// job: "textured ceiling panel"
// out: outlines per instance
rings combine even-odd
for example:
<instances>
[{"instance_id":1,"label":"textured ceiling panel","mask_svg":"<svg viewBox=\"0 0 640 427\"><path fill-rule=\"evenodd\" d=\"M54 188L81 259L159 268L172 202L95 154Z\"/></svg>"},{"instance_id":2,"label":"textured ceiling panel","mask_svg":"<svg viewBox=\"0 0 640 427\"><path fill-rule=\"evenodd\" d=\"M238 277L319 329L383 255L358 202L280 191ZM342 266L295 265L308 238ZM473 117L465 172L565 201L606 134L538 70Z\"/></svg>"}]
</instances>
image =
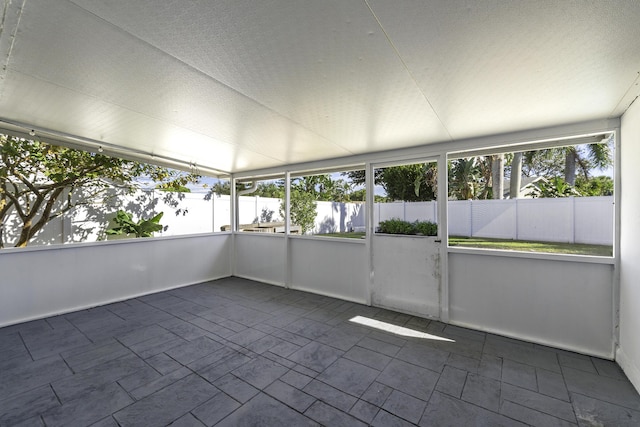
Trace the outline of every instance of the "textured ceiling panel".
<instances>
[{"instance_id":1,"label":"textured ceiling panel","mask_svg":"<svg viewBox=\"0 0 640 427\"><path fill-rule=\"evenodd\" d=\"M240 170L245 170L254 166L267 167L274 163L274 159L241 147L236 147L195 132L135 112L74 91L10 72L6 79L7 85L3 97L2 108L10 111L17 122L32 124L36 128L43 128L104 142L110 145L117 145L159 156L163 156L223 171L230 167Z\"/></svg>"},{"instance_id":2,"label":"textured ceiling panel","mask_svg":"<svg viewBox=\"0 0 640 427\"><path fill-rule=\"evenodd\" d=\"M461 0L434 2L368 0L374 12L450 133L456 139L607 117L614 112L622 96L633 83L640 70L640 3L636 1L520 1L516 2Z\"/></svg>"},{"instance_id":3,"label":"textured ceiling panel","mask_svg":"<svg viewBox=\"0 0 640 427\"><path fill-rule=\"evenodd\" d=\"M359 0L299 0L188 2L179 1L123 0L105 2L97 0L74 0L81 6L236 90L354 152L393 148L393 146L445 140L449 137L382 31L365 3Z\"/></svg>"},{"instance_id":4,"label":"textured ceiling panel","mask_svg":"<svg viewBox=\"0 0 640 427\"><path fill-rule=\"evenodd\" d=\"M634 0L556 1L449 0L445 1L327 0L109 0L30 0L7 2L0 31L0 52L4 66L0 71L0 120L12 121L226 171L242 171L390 149L611 117L621 114L640 89L640 2Z\"/></svg>"},{"instance_id":5,"label":"textured ceiling panel","mask_svg":"<svg viewBox=\"0 0 640 427\"><path fill-rule=\"evenodd\" d=\"M194 143L176 138L175 128L184 128L178 134L199 134L198 140L205 144L207 138L226 142L243 151L251 150L273 161L265 165L305 161L310 154L317 155L318 151L329 157L348 155L346 150L216 81L170 56L121 31L79 8L67 3L67 7L44 1L40 3L33 1L25 12L9 66L10 77L4 86L15 85L20 78L30 80L28 87L54 86L43 91L56 94L56 98L47 98L48 113L43 111L37 125L44 121L53 122L56 130L73 133L79 119L91 122L91 129L83 128L83 136L131 146L153 146L154 153L180 152ZM100 100L98 110L82 105L73 105L83 114L66 116L64 123L58 111L66 108L60 95L65 89L77 99L80 93L87 99ZM28 117L17 117L16 105L28 98L31 103L42 102L32 96L25 98L15 91L4 90L1 106L11 112L10 118L21 121ZM211 166L215 159L203 158L202 153L215 153L214 149L197 145L199 151L189 151L188 157L197 157ZM110 117L123 117L128 113L147 120L114 121ZM155 122L153 131L144 128L152 118ZM229 164L221 170L237 169L239 165ZM61 26L65 19L76 24ZM56 119L46 121L47 115L56 115ZM9 99L9 93L14 93L17 98ZM155 135L153 139L144 135Z\"/></svg>"}]
</instances>

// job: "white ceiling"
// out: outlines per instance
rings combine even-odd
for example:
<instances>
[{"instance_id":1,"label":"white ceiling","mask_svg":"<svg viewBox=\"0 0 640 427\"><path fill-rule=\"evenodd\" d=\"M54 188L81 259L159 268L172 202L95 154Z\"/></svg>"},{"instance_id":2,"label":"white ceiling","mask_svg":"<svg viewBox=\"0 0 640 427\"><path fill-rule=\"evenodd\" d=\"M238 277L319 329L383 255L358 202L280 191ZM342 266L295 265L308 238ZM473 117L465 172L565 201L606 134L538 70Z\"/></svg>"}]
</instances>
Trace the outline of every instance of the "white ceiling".
<instances>
[{"instance_id":1,"label":"white ceiling","mask_svg":"<svg viewBox=\"0 0 640 427\"><path fill-rule=\"evenodd\" d=\"M0 74L0 120L32 128L120 147L227 172L236 172L310 161L619 116L639 92L640 52L640 1L478 0L393 1L383 0L12 0L5 13L0 36L0 52L4 67Z\"/></svg>"}]
</instances>

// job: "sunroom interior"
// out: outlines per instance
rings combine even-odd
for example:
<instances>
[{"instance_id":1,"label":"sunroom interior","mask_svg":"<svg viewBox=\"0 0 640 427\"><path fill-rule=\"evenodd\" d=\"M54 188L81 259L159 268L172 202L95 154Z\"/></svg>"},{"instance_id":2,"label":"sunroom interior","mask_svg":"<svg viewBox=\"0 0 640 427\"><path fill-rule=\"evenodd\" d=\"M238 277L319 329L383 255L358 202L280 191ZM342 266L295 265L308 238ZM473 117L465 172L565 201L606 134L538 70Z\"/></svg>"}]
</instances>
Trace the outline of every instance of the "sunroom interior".
<instances>
[{"instance_id":1,"label":"sunroom interior","mask_svg":"<svg viewBox=\"0 0 640 427\"><path fill-rule=\"evenodd\" d=\"M287 182L297 174L360 168L366 171L366 237L362 239L330 239L289 233L290 221L284 234L244 233L237 230L236 205L231 204L231 231L172 237L3 249L0 253L0 328L224 278L236 277L384 309L616 362L636 389L640 391L640 245L640 201L636 173L640 143L640 47L640 6L634 1L571 2L417 1L396 3L379 0L238 2L47 0L5 1L0 38L3 65L0 75L0 125L2 133L189 170L242 183L281 175ZM447 245L447 203L438 204L438 237L376 236L373 223L374 168L403 162L432 161L442 164L466 153L513 150L599 140L604 134L615 139L613 257L566 255L458 248ZM438 200L447 201L446 185L438 186ZM438 182L447 183L446 167L438 169Z\"/></svg>"}]
</instances>

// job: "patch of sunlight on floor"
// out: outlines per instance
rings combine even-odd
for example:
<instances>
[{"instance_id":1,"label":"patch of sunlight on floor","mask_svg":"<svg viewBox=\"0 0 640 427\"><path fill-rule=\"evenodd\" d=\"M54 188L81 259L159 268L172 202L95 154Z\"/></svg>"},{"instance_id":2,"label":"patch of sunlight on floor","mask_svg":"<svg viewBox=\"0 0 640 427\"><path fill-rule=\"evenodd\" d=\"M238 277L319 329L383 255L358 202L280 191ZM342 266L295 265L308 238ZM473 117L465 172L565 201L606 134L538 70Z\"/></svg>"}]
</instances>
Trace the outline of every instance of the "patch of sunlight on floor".
<instances>
[{"instance_id":1,"label":"patch of sunlight on floor","mask_svg":"<svg viewBox=\"0 0 640 427\"><path fill-rule=\"evenodd\" d=\"M399 326L373 319L361 316L355 316L349 321L356 323L388 332L401 336L419 338L450 342L455 342L454 340L430 334Z\"/></svg>"}]
</instances>

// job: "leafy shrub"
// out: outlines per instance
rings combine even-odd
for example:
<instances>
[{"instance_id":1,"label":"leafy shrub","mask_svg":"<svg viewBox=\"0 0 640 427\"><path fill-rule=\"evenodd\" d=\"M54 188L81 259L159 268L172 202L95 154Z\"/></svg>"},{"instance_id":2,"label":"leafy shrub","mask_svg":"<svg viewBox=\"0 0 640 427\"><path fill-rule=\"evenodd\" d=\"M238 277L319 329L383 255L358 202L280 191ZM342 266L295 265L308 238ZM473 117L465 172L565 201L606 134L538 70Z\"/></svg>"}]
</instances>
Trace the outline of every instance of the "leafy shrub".
<instances>
[{"instance_id":1,"label":"leafy shrub","mask_svg":"<svg viewBox=\"0 0 640 427\"><path fill-rule=\"evenodd\" d=\"M152 237L154 232L162 231L164 227L159 222L163 215L163 211L149 219L139 219L138 222L135 222L132 215L120 209L116 214L114 221L117 226L105 231L107 235L122 235L133 234L137 237Z\"/></svg>"},{"instance_id":2,"label":"leafy shrub","mask_svg":"<svg viewBox=\"0 0 640 427\"><path fill-rule=\"evenodd\" d=\"M389 234L405 234L407 235L414 234L414 230L412 224L406 221L401 220L396 218L392 218L392 219L379 222L379 232Z\"/></svg>"},{"instance_id":3,"label":"leafy shrub","mask_svg":"<svg viewBox=\"0 0 640 427\"><path fill-rule=\"evenodd\" d=\"M437 224L427 221L416 221L412 223L395 218L388 220L379 222L378 232L382 233L391 234L414 235L418 235L433 236L437 235Z\"/></svg>"},{"instance_id":4,"label":"leafy shrub","mask_svg":"<svg viewBox=\"0 0 640 427\"><path fill-rule=\"evenodd\" d=\"M413 225L417 234L428 236L437 236L437 224L429 221L415 221Z\"/></svg>"}]
</instances>

